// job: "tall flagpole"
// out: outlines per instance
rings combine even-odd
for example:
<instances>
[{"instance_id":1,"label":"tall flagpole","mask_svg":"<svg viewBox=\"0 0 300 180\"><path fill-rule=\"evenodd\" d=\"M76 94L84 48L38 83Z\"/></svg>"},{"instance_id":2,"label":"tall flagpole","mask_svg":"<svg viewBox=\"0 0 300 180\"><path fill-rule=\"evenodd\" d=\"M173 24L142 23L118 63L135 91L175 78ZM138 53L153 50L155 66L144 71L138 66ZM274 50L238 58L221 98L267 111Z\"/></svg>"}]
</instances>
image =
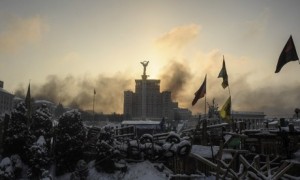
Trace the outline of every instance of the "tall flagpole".
<instances>
[{"instance_id":1,"label":"tall flagpole","mask_svg":"<svg viewBox=\"0 0 300 180\"><path fill-rule=\"evenodd\" d=\"M205 112L204 116L206 119L207 114L206 103L207 103L206 99L207 91L205 90L205 102L204 103L205 107L204 105ZM205 79L206 83L205 81L205 88L206 90L207 88L207 75L206 73Z\"/></svg>"},{"instance_id":2,"label":"tall flagpole","mask_svg":"<svg viewBox=\"0 0 300 180\"><path fill-rule=\"evenodd\" d=\"M234 130L234 125L235 127L234 123L233 114L232 105L232 101L230 87L228 80L228 76L227 75L228 89L229 95L231 103L230 104L230 117L229 118L231 119L232 127L233 132Z\"/></svg>"},{"instance_id":3,"label":"tall flagpole","mask_svg":"<svg viewBox=\"0 0 300 180\"><path fill-rule=\"evenodd\" d=\"M205 97L205 103L204 101L205 108L205 112L204 116L206 119L206 112L207 114L206 107L206 94Z\"/></svg>"},{"instance_id":4,"label":"tall flagpole","mask_svg":"<svg viewBox=\"0 0 300 180\"><path fill-rule=\"evenodd\" d=\"M95 96L96 92L94 88L94 90L93 103L93 122L95 119L94 107L95 101Z\"/></svg>"}]
</instances>

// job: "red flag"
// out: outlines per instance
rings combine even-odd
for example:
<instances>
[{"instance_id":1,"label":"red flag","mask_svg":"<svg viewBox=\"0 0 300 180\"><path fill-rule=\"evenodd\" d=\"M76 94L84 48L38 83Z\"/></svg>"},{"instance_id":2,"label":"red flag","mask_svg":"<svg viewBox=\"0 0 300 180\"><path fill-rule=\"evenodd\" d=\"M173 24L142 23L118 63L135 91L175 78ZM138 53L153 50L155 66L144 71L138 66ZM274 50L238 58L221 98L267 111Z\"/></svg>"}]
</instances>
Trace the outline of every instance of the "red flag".
<instances>
[{"instance_id":1,"label":"red flag","mask_svg":"<svg viewBox=\"0 0 300 180\"><path fill-rule=\"evenodd\" d=\"M195 105L197 101L201 98L205 96L206 92L206 75L204 81L200 87L196 93L195 91L195 96L192 102L192 105Z\"/></svg>"},{"instance_id":2,"label":"red flag","mask_svg":"<svg viewBox=\"0 0 300 180\"><path fill-rule=\"evenodd\" d=\"M278 73L285 64L291 61L299 60L294 43L292 37L293 36L290 36L280 55L276 68L275 73Z\"/></svg>"}]
</instances>

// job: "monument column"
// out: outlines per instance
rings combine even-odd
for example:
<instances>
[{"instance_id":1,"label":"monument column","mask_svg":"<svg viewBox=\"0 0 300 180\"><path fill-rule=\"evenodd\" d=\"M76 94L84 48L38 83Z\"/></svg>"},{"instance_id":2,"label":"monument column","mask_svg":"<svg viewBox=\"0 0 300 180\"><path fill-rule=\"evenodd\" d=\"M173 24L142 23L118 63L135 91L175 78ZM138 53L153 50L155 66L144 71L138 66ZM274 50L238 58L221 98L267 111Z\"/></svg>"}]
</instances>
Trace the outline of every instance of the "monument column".
<instances>
[{"instance_id":1,"label":"monument column","mask_svg":"<svg viewBox=\"0 0 300 180\"><path fill-rule=\"evenodd\" d=\"M149 62L150 61L144 61L140 63L142 64L144 69L143 68L142 83L142 119L145 120L147 115L147 79L148 75L146 75L146 68Z\"/></svg>"}]
</instances>

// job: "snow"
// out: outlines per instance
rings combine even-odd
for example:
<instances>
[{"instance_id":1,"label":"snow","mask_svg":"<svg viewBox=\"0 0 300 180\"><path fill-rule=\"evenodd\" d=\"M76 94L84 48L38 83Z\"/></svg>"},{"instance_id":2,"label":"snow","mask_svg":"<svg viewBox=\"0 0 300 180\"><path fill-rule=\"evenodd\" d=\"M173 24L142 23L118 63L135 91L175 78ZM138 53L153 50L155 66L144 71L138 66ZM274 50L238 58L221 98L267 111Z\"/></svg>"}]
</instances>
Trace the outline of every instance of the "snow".
<instances>
[{"instance_id":1,"label":"snow","mask_svg":"<svg viewBox=\"0 0 300 180\"><path fill-rule=\"evenodd\" d=\"M35 100L35 103L40 104L49 104L54 105L54 103L46 100Z\"/></svg>"},{"instance_id":2,"label":"snow","mask_svg":"<svg viewBox=\"0 0 300 180\"><path fill-rule=\"evenodd\" d=\"M171 131L167 137L167 138L173 136L178 137L180 140L180 138L179 134L178 134L173 131Z\"/></svg>"},{"instance_id":3,"label":"snow","mask_svg":"<svg viewBox=\"0 0 300 180\"><path fill-rule=\"evenodd\" d=\"M116 171L115 173L111 174L106 173L102 172L97 172L95 168L94 167L94 161L92 161L88 164L89 168L89 174L87 178L87 180L100 180L98 179L105 180L113 180L117 179L128 180L165 180L169 179L168 176L172 174L172 172L166 168L161 172L156 169L155 166L161 166L160 164L156 163L152 163L148 161L144 161L139 163L131 163L127 164L127 172L124 173L120 171ZM69 173L62 176L55 178L58 180L69 180L71 173Z\"/></svg>"},{"instance_id":4,"label":"snow","mask_svg":"<svg viewBox=\"0 0 300 180\"><path fill-rule=\"evenodd\" d=\"M300 149L297 150L299 151L296 151L293 155L293 159L289 160L287 160L296 164L300 164Z\"/></svg>"},{"instance_id":5,"label":"snow","mask_svg":"<svg viewBox=\"0 0 300 180\"><path fill-rule=\"evenodd\" d=\"M148 121L124 121L123 120L122 125L158 125L162 122L158 121L146 120Z\"/></svg>"},{"instance_id":6,"label":"snow","mask_svg":"<svg viewBox=\"0 0 300 180\"><path fill-rule=\"evenodd\" d=\"M12 93L8 92L9 91L2 89L4 88L0 88L0 92L1 92L12 95Z\"/></svg>"},{"instance_id":7,"label":"snow","mask_svg":"<svg viewBox=\"0 0 300 180\"><path fill-rule=\"evenodd\" d=\"M6 177L8 178L13 177L14 171L14 167L13 169L12 163L10 159L10 158L7 157L3 159L0 164L0 174L2 177Z\"/></svg>"},{"instance_id":8,"label":"snow","mask_svg":"<svg viewBox=\"0 0 300 180\"><path fill-rule=\"evenodd\" d=\"M205 158L212 158L212 155L211 146L195 145L193 145L191 151L191 153L201 156ZM216 156L216 155L219 150L219 146L212 146L213 151L213 155Z\"/></svg>"},{"instance_id":9,"label":"snow","mask_svg":"<svg viewBox=\"0 0 300 180\"><path fill-rule=\"evenodd\" d=\"M186 123L180 123L178 124L176 130L177 128L177 132L181 132L184 128L186 125Z\"/></svg>"},{"instance_id":10,"label":"snow","mask_svg":"<svg viewBox=\"0 0 300 180\"><path fill-rule=\"evenodd\" d=\"M80 115L79 111L77 109L73 109L71 110L70 110L64 113L63 116L70 117L74 118L76 114L77 115Z\"/></svg>"},{"instance_id":11,"label":"snow","mask_svg":"<svg viewBox=\"0 0 300 180\"><path fill-rule=\"evenodd\" d=\"M231 140L229 139L233 136L229 134L225 134L227 135L224 135L225 143L229 140Z\"/></svg>"},{"instance_id":12,"label":"snow","mask_svg":"<svg viewBox=\"0 0 300 180\"><path fill-rule=\"evenodd\" d=\"M146 139L150 139L153 140L153 136L149 134L143 134L140 138L140 140L146 138Z\"/></svg>"},{"instance_id":13,"label":"snow","mask_svg":"<svg viewBox=\"0 0 300 180\"><path fill-rule=\"evenodd\" d=\"M279 122L275 120L275 121L270 122L267 124L272 125L277 125L278 123Z\"/></svg>"},{"instance_id":14,"label":"snow","mask_svg":"<svg viewBox=\"0 0 300 180\"><path fill-rule=\"evenodd\" d=\"M125 180L137 180L141 179L146 180L163 180L168 179L167 174L170 174L167 172L160 172L155 168L153 164L148 161L143 161L145 162L139 163L129 164L128 168L128 172L125 174L124 179Z\"/></svg>"},{"instance_id":15,"label":"snow","mask_svg":"<svg viewBox=\"0 0 300 180\"><path fill-rule=\"evenodd\" d=\"M11 166L12 162L11 164L11 161L9 157L7 157L3 159L0 164L0 168L4 168L10 166Z\"/></svg>"},{"instance_id":16,"label":"snow","mask_svg":"<svg viewBox=\"0 0 300 180\"><path fill-rule=\"evenodd\" d=\"M40 136L36 143L38 144L36 145L42 146L46 144L46 142L44 138L44 136Z\"/></svg>"},{"instance_id":17,"label":"snow","mask_svg":"<svg viewBox=\"0 0 300 180\"><path fill-rule=\"evenodd\" d=\"M15 168L19 168L22 169L23 168L23 164L21 159L19 155L15 154L13 155L12 155L10 159L11 159L12 163L13 163Z\"/></svg>"},{"instance_id":18,"label":"snow","mask_svg":"<svg viewBox=\"0 0 300 180\"><path fill-rule=\"evenodd\" d=\"M270 136L277 136L274 134L270 133L270 131L265 131L264 130L260 131L260 132L255 134L255 135L259 135Z\"/></svg>"}]
</instances>

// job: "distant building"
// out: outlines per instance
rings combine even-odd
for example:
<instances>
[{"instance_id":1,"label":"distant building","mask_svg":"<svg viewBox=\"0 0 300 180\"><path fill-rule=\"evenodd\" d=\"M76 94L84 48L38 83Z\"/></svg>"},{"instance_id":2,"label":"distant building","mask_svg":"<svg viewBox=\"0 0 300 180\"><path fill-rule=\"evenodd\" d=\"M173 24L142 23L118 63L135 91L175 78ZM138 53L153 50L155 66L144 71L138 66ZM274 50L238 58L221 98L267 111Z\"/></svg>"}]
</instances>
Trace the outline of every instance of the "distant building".
<instances>
[{"instance_id":1,"label":"distant building","mask_svg":"<svg viewBox=\"0 0 300 180\"><path fill-rule=\"evenodd\" d=\"M232 113L231 117L234 121L235 122L239 124L240 124L242 121L245 126L244 128L247 129L256 129L263 128L266 126L264 122L265 120L265 116L264 112L259 112L241 111L232 111Z\"/></svg>"},{"instance_id":2,"label":"distant building","mask_svg":"<svg viewBox=\"0 0 300 180\"><path fill-rule=\"evenodd\" d=\"M173 119L180 120L187 120L191 119L192 115L192 113L189 109L185 108L174 108L174 114L175 118Z\"/></svg>"},{"instance_id":3,"label":"distant building","mask_svg":"<svg viewBox=\"0 0 300 180\"><path fill-rule=\"evenodd\" d=\"M17 106L20 102L24 102L24 99L20 97L16 96L14 96L13 101L13 109L17 107Z\"/></svg>"},{"instance_id":4,"label":"distant building","mask_svg":"<svg viewBox=\"0 0 300 180\"><path fill-rule=\"evenodd\" d=\"M4 113L10 113L12 109L13 105L13 101L14 95L5 90L4 89L4 82L2 81L0 81L0 115L4 116Z\"/></svg>"},{"instance_id":5,"label":"distant building","mask_svg":"<svg viewBox=\"0 0 300 180\"><path fill-rule=\"evenodd\" d=\"M53 115L55 114L55 112L57 105L52 102L45 100L35 100L33 105L33 109L34 111L39 108L43 106L41 105L46 105L50 113Z\"/></svg>"},{"instance_id":6,"label":"distant building","mask_svg":"<svg viewBox=\"0 0 300 180\"><path fill-rule=\"evenodd\" d=\"M144 119L160 120L164 117L169 118L169 119L173 117L173 108L179 108L174 106L174 104L171 99L171 91L166 91L160 92L160 80L154 79L147 79L148 75L146 75L146 70L147 62L142 62L144 69L144 74L142 75L142 79L135 80L136 85L135 86L135 92L129 91L124 91L124 118L128 120L133 119L146 120Z\"/></svg>"},{"instance_id":7,"label":"distant building","mask_svg":"<svg viewBox=\"0 0 300 180\"><path fill-rule=\"evenodd\" d=\"M155 121L147 120L145 121L123 121L121 124L122 127L126 127L133 126L135 130L135 134L139 137L144 134L153 134L160 133L164 131L164 121Z\"/></svg>"},{"instance_id":8,"label":"distant building","mask_svg":"<svg viewBox=\"0 0 300 180\"><path fill-rule=\"evenodd\" d=\"M239 128L242 126L243 129L256 129L265 128L266 126L265 119L266 121L264 112L241 111L232 111L231 114L231 118L236 124L237 122L237 128ZM200 117L199 119L199 115L195 116L192 116L192 117L189 122L189 126L195 126L201 118L202 119L206 119L207 115L200 115ZM207 125L213 125L222 123L223 121L221 118L217 117L213 117L211 118L207 118Z\"/></svg>"}]
</instances>

